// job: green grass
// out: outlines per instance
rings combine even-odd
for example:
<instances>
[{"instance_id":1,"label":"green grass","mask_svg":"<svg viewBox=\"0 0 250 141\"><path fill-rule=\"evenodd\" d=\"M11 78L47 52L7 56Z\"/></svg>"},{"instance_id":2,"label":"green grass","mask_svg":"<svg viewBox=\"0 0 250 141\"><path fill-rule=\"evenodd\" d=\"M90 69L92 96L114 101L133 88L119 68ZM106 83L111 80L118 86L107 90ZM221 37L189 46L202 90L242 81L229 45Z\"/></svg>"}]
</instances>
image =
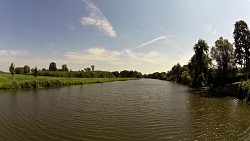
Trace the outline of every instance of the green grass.
<instances>
[{"instance_id":1,"label":"green grass","mask_svg":"<svg viewBox=\"0 0 250 141\"><path fill-rule=\"evenodd\" d=\"M28 75L17 75L17 74L13 77L9 74L0 74L0 89L11 89L30 88L40 88L59 87L73 85L79 85L95 83L101 83L105 82L120 81L133 80L136 78L71 78L59 77L55 77L39 76L35 78L34 76Z\"/></svg>"}]
</instances>

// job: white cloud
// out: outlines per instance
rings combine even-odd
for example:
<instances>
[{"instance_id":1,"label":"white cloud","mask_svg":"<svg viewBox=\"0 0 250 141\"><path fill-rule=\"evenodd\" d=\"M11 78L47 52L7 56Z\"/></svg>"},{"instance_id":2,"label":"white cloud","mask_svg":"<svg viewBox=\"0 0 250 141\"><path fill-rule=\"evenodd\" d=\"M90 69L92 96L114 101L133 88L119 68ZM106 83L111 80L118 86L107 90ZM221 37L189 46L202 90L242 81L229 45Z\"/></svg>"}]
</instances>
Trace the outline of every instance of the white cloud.
<instances>
[{"instance_id":1,"label":"white cloud","mask_svg":"<svg viewBox=\"0 0 250 141\"><path fill-rule=\"evenodd\" d=\"M162 64L162 62L167 62L167 58L166 55L156 51L153 51L145 53L136 53L129 49L126 49L122 52L128 57L128 61L129 60L133 63L142 64L147 63L158 64Z\"/></svg>"},{"instance_id":2,"label":"white cloud","mask_svg":"<svg viewBox=\"0 0 250 141\"><path fill-rule=\"evenodd\" d=\"M123 52L113 51L109 51L103 48L90 48L84 51L81 51L67 52L65 56L66 56L67 60L75 61L88 62L93 62L104 61L115 62L119 61L120 58L119 57L122 53Z\"/></svg>"},{"instance_id":3,"label":"white cloud","mask_svg":"<svg viewBox=\"0 0 250 141\"><path fill-rule=\"evenodd\" d=\"M106 18L101 11L94 3L89 0L84 0L86 7L87 11L88 9L89 15L88 17L83 17L81 20L82 25L85 26L93 26L97 27L99 31L103 32L107 35L111 37L116 37L117 35L117 34L110 23Z\"/></svg>"},{"instance_id":4,"label":"white cloud","mask_svg":"<svg viewBox=\"0 0 250 141\"><path fill-rule=\"evenodd\" d=\"M167 38L166 36L161 36L159 37L158 37L149 41L143 43L135 48L133 49L142 48L143 47L154 43Z\"/></svg>"}]
</instances>

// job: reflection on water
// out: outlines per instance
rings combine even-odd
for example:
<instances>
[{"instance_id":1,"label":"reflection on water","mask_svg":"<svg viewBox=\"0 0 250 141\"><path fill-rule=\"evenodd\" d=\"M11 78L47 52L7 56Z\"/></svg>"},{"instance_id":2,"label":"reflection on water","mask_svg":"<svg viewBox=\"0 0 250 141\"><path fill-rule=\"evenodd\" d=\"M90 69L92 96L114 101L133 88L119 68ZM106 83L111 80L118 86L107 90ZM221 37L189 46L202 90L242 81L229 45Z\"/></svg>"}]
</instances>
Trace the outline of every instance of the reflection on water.
<instances>
[{"instance_id":1,"label":"reflection on water","mask_svg":"<svg viewBox=\"0 0 250 141\"><path fill-rule=\"evenodd\" d=\"M55 141L72 140L98 140L102 141L107 140L164 140L250 140L250 121L248 120L250 116L250 107L238 99L229 97L221 97L221 98L201 96L198 91L184 86L165 81L147 79L129 81L66 87L54 89L28 90L16 91L0 91L0 140L27 140L38 141L51 140Z\"/></svg>"}]
</instances>

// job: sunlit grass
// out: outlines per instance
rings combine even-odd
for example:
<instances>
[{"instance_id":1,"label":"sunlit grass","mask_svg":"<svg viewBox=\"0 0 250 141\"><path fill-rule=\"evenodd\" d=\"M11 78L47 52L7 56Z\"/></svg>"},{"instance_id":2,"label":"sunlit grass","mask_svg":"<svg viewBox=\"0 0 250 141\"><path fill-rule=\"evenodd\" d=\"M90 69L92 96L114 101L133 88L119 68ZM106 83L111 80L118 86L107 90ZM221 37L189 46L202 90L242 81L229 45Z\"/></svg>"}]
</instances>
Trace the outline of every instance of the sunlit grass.
<instances>
[{"instance_id":1,"label":"sunlit grass","mask_svg":"<svg viewBox=\"0 0 250 141\"><path fill-rule=\"evenodd\" d=\"M0 74L0 89L9 89L28 88L38 88L57 87L73 85L79 85L95 83L99 83L117 81L121 81L132 80L136 78L73 78L57 77L53 77L39 76L35 78L34 76L28 75L15 75L13 76L9 74Z\"/></svg>"}]
</instances>

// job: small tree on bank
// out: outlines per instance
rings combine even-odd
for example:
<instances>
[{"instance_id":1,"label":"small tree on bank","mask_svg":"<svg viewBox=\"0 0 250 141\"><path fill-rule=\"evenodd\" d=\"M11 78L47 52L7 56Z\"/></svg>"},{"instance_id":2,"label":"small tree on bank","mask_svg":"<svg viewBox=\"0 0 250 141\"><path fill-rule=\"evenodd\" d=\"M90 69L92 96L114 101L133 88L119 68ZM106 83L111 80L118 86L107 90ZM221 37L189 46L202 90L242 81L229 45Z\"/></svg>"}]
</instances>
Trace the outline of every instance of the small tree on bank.
<instances>
[{"instance_id":1,"label":"small tree on bank","mask_svg":"<svg viewBox=\"0 0 250 141\"><path fill-rule=\"evenodd\" d=\"M12 76L14 76L15 72L15 67L14 63L11 63L10 68L9 66L9 70Z\"/></svg>"},{"instance_id":2,"label":"small tree on bank","mask_svg":"<svg viewBox=\"0 0 250 141\"><path fill-rule=\"evenodd\" d=\"M91 65L92 72L93 71L94 71L95 66L93 65Z\"/></svg>"},{"instance_id":3,"label":"small tree on bank","mask_svg":"<svg viewBox=\"0 0 250 141\"><path fill-rule=\"evenodd\" d=\"M35 78L36 78L38 74L38 70L37 67L35 67L34 72L34 74Z\"/></svg>"}]
</instances>

